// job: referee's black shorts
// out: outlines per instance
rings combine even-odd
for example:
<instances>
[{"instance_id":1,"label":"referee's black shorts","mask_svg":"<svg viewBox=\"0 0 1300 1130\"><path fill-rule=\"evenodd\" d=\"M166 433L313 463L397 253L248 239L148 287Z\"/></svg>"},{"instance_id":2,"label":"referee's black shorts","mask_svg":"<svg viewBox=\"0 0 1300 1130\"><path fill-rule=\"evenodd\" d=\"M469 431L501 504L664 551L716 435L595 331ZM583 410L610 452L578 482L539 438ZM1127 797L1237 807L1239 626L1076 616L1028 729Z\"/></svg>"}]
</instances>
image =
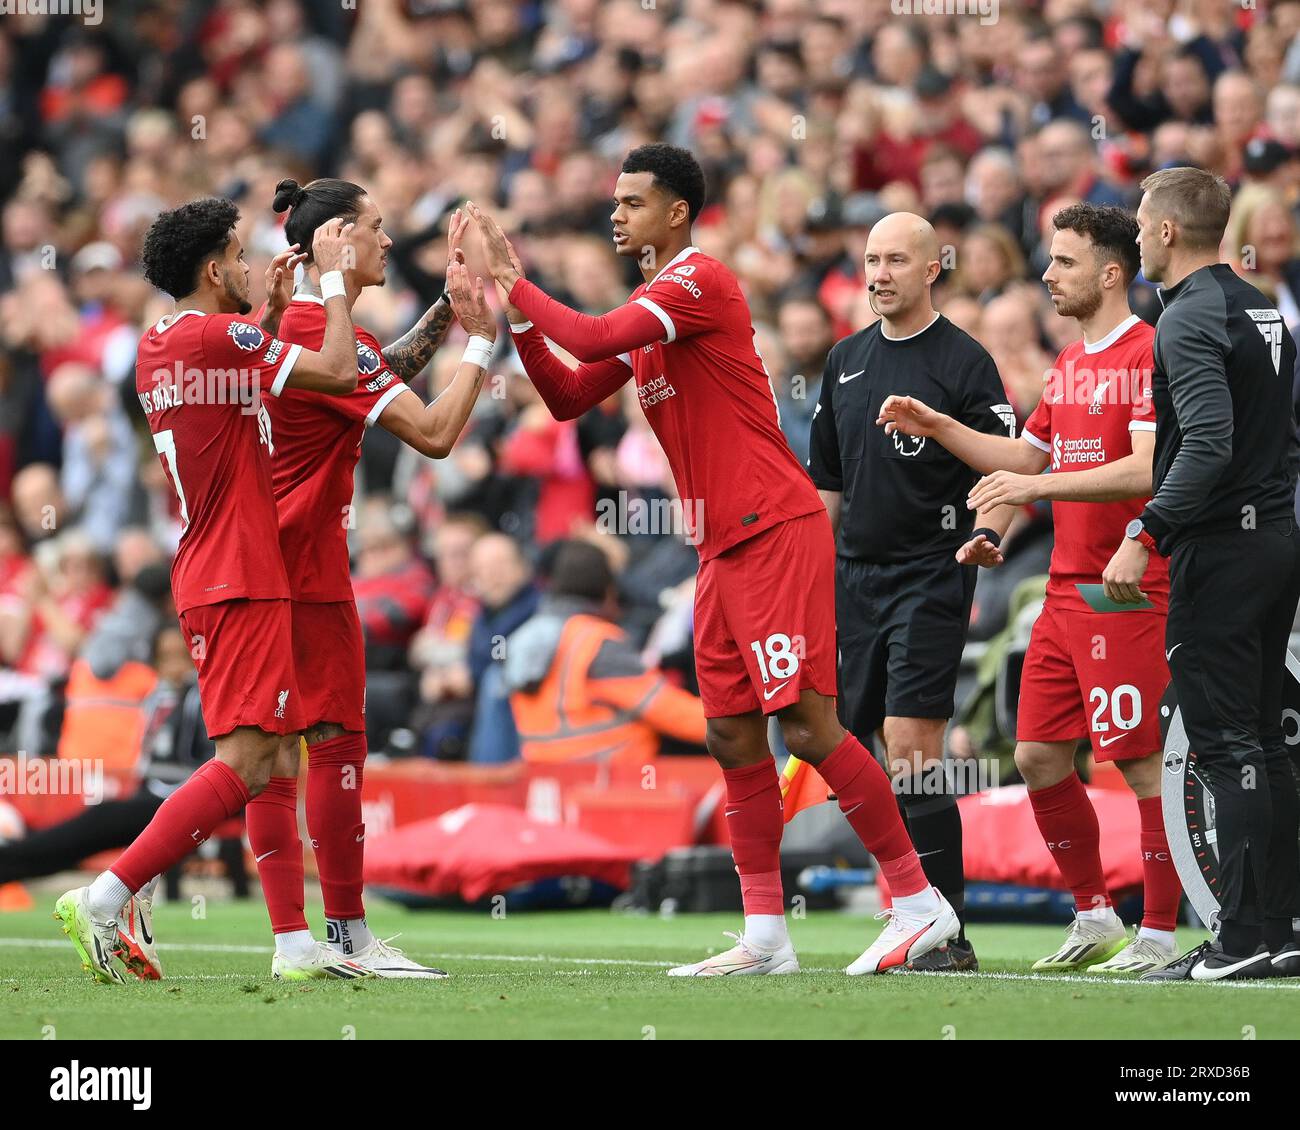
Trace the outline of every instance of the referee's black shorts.
<instances>
[{"instance_id":1,"label":"referee's black shorts","mask_svg":"<svg viewBox=\"0 0 1300 1130\"><path fill-rule=\"evenodd\" d=\"M949 719L955 711L954 695L976 581L976 567L959 565L949 550L904 562L880 564L839 556L836 571L836 615L839 656L838 707L841 723L865 744L888 717Z\"/></svg>"}]
</instances>

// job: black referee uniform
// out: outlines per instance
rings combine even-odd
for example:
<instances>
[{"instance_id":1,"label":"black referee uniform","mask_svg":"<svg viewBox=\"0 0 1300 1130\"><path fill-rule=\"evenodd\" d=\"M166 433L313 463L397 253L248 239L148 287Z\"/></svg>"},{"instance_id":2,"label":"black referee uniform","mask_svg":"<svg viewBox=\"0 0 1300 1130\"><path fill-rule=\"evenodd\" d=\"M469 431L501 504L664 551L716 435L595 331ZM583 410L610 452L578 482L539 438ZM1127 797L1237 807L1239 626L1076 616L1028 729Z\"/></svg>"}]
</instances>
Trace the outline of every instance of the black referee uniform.
<instances>
[{"instance_id":1,"label":"black referee uniform","mask_svg":"<svg viewBox=\"0 0 1300 1130\"><path fill-rule=\"evenodd\" d=\"M882 321L837 343L829 354L811 430L809 472L818 489L842 493L837 546L837 624L840 655L840 710L845 726L866 743L887 717L950 718L954 710L954 694L977 569L956 563L955 551L971 537L974 517L965 502L979 476L934 440L887 433L875 423L885 397L907 394L983 433L1013 435L1014 417L992 358L976 341L940 314L924 331L896 341L882 335Z\"/></svg>"},{"instance_id":2,"label":"black referee uniform","mask_svg":"<svg viewBox=\"0 0 1300 1130\"><path fill-rule=\"evenodd\" d=\"M1227 955L1251 956L1262 941L1274 952L1292 940L1291 918L1300 914L1300 859L1297 854L1297 798L1283 738L1281 693L1288 637L1300 594L1300 539L1294 516L1298 455L1296 423L1291 391L1297 348L1274 304L1224 264L1203 267L1165 291L1154 345L1153 399L1157 420L1153 478L1154 496L1140 518L1159 551L1171 557L1166 651L1189 741L1215 800L1219 863L1220 945ZM1208 955L1209 972L1230 968L1222 955Z\"/></svg>"},{"instance_id":3,"label":"black referee uniform","mask_svg":"<svg viewBox=\"0 0 1300 1130\"><path fill-rule=\"evenodd\" d=\"M954 553L972 535L973 515L965 503L978 475L934 440L887 433L875 424L883 401L890 394L911 395L983 433L1014 435L1015 420L995 365L982 346L940 314L926 329L903 339L886 338L881 321L836 343L828 356L811 431L809 473L818 489L842 493L837 544L836 603L840 721L865 745L887 717L947 719L954 713L954 694L975 584L976 566L959 566ZM902 807L928 877L960 912L963 905L960 822L952 796L902 794Z\"/></svg>"}]
</instances>

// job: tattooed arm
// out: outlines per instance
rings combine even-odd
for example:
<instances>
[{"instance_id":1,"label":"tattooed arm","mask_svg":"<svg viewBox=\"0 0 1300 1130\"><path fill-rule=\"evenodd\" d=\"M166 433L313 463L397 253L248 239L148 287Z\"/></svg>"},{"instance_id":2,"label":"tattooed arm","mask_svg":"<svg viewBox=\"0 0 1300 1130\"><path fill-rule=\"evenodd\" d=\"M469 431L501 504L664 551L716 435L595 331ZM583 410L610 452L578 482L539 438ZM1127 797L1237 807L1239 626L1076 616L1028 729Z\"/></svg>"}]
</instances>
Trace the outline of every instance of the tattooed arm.
<instances>
[{"instance_id":1,"label":"tattooed arm","mask_svg":"<svg viewBox=\"0 0 1300 1130\"><path fill-rule=\"evenodd\" d=\"M428 458L444 458L449 454L470 416L486 375L485 358L462 360L450 385L434 402L426 406L408 390L390 401L378 418L377 423ZM471 287L468 270L463 263L453 262L448 270L448 289L457 318L470 334L494 343L496 335L496 322L484 299L484 283L477 277Z\"/></svg>"},{"instance_id":2,"label":"tattooed arm","mask_svg":"<svg viewBox=\"0 0 1300 1130\"><path fill-rule=\"evenodd\" d=\"M444 339L454 316L451 304L441 296L407 333L383 349L387 365L405 381L410 382L427 366ZM465 262L460 244L470 219L459 209L453 213L448 226L448 265Z\"/></svg>"},{"instance_id":3,"label":"tattooed arm","mask_svg":"<svg viewBox=\"0 0 1300 1130\"><path fill-rule=\"evenodd\" d=\"M440 298L407 333L383 349L384 357L389 367L405 381L410 382L428 365L437 349L441 345L454 318L454 314L450 303Z\"/></svg>"}]
</instances>

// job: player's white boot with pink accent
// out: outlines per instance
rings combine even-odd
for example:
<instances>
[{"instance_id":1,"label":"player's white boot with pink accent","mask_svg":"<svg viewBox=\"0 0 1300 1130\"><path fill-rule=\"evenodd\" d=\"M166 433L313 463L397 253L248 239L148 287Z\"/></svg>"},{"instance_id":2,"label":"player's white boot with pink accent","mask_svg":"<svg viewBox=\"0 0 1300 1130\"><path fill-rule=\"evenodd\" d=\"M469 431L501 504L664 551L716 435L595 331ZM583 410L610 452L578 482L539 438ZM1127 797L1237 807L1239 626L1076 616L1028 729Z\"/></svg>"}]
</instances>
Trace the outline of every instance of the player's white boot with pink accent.
<instances>
[{"instance_id":1,"label":"player's white boot with pink accent","mask_svg":"<svg viewBox=\"0 0 1300 1130\"><path fill-rule=\"evenodd\" d=\"M862 955L848 966L845 972L851 976L881 973L904 966L907 962L941 946L960 935L960 923L953 908L937 889L931 888L937 903L937 907L917 913L903 900L896 900L895 905L878 913L875 917L888 920L884 930Z\"/></svg>"},{"instance_id":2,"label":"player's white boot with pink accent","mask_svg":"<svg viewBox=\"0 0 1300 1130\"><path fill-rule=\"evenodd\" d=\"M726 932L727 936L735 939L736 945L726 951L693 964L675 967L668 970L668 975L674 977L701 977L706 976L791 974L800 972L796 954L788 939L775 951L764 951L746 942L740 934Z\"/></svg>"}]
</instances>

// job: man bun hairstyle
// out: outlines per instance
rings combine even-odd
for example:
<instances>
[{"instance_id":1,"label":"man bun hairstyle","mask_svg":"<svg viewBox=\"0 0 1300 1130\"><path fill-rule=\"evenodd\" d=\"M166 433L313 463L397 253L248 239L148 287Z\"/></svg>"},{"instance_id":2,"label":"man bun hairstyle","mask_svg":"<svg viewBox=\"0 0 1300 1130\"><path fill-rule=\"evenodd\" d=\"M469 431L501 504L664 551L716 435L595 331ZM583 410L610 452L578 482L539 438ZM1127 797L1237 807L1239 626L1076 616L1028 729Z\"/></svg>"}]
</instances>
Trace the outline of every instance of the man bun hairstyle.
<instances>
[{"instance_id":1,"label":"man bun hairstyle","mask_svg":"<svg viewBox=\"0 0 1300 1130\"><path fill-rule=\"evenodd\" d=\"M1150 211L1160 220L1169 219L1178 225L1180 242L1190 249L1204 251L1217 250L1225 232L1231 211L1231 189L1222 177L1195 167L1174 167L1153 172L1140 183L1141 190L1148 195Z\"/></svg>"},{"instance_id":2,"label":"man bun hairstyle","mask_svg":"<svg viewBox=\"0 0 1300 1130\"><path fill-rule=\"evenodd\" d=\"M1140 270L1140 253L1137 243L1139 228L1136 220L1125 210L1116 206L1104 206L1081 202L1061 208L1053 215L1053 227L1059 231L1067 231L1086 236L1091 240L1101 263L1115 261L1121 266L1126 285L1131 283Z\"/></svg>"},{"instance_id":3,"label":"man bun hairstyle","mask_svg":"<svg viewBox=\"0 0 1300 1130\"><path fill-rule=\"evenodd\" d=\"M359 199L366 194L364 189L355 183L333 178L319 178L302 187L293 179L282 179L277 185L272 207L276 213L288 211L285 227L285 235L289 244L298 244L301 252L311 258L313 234L321 225L336 217L346 222L354 221L359 213Z\"/></svg>"},{"instance_id":4,"label":"man bun hairstyle","mask_svg":"<svg viewBox=\"0 0 1300 1130\"><path fill-rule=\"evenodd\" d=\"M651 143L634 148L624 160L621 170L625 174L648 172L653 175L655 184L672 196L687 201L690 222L695 221L704 205L706 193L705 177L702 168L691 153L683 148L663 143Z\"/></svg>"},{"instance_id":5,"label":"man bun hairstyle","mask_svg":"<svg viewBox=\"0 0 1300 1130\"><path fill-rule=\"evenodd\" d=\"M225 198L211 197L195 200L161 213L146 232L142 252L142 262L146 281L178 300L197 291L200 269L208 260L223 255L230 241L232 230L239 218L239 210L233 202Z\"/></svg>"}]
</instances>

